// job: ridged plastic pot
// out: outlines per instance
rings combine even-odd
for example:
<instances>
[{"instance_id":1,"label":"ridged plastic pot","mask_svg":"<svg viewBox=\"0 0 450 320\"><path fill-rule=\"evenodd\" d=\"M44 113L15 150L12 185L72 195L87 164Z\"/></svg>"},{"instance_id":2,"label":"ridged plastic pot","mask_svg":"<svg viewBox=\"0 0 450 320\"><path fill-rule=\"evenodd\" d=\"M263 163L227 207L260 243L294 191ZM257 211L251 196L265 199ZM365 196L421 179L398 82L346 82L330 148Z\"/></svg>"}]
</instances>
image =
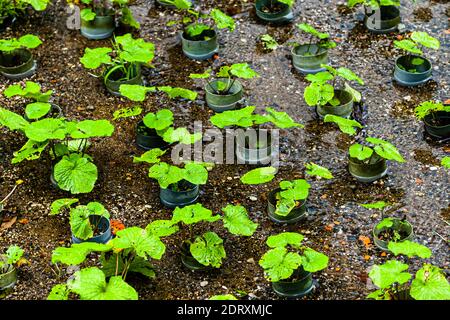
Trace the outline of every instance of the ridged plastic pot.
<instances>
[{"instance_id":1,"label":"ridged plastic pot","mask_svg":"<svg viewBox=\"0 0 450 320\"><path fill-rule=\"evenodd\" d=\"M199 196L199 186L188 182L183 182L189 189L185 191L173 191L170 187L166 189L160 188L160 199L164 206L169 208L182 207L192 204L196 202Z\"/></svg>"},{"instance_id":2,"label":"ridged plastic pot","mask_svg":"<svg viewBox=\"0 0 450 320\"><path fill-rule=\"evenodd\" d=\"M393 229L398 231L402 231L408 235L397 242L401 242L407 240L412 240L414 236L413 228L411 224L407 221L403 221L399 219L395 218L393 218L393 226L389 229ZM379 229L378 230L376 225L373 229L373 237L375 245L382 250L386 251L390 251L388 249L388 242L380 239L379 235L384 229L385 228Z\"/></svg>"},{"instance_id":3,"label":"ridged plastic pot","mask_svg":"<svg viewBox=\"0 0 450 320\"><path fill-rule=\"evenodd\" d=\"M417 86L425 83L432 78L432 66L431 62L427 59L421 56L413 55L406 55L400 57L396 59L395 63L394 78L400 85L405 86ZM424 60L424 64L417 66L409 65L409 61L415 58L420 58ZM416 68L417 73L406 71L411 68ZM401 65L407 70L404 70L398 66Z\"/></svg>"},{"instance_id":4,"label":"ridged plastic pot","mask_svg":"<svg viewBox=\"0 0 450 320\"><path fill-rule=\"evenodd\" d=\"M398 25L401 21L400 11L398 7L394 6L381 6L380 9L375 10L371 8L366 8L364 20L364 24L368 30L374 33L388 33L392 32L396 30Z\"/></svg>"},{"instance_id":5,"label":"ridged plastic pot","mask_svg":"<svg viewBox=\"0 0 450 320\"><path fill-rule=\"evenodd\" d=\"M241 83L237 80L235 80L230 90L229 89L229 94L225 95L216 94L217 87L219 82L225 82L229 80L225 79L216 79L211 82L205 86L206 98L207 105L213 110L218 113L226 111L235 109L237 104L241 102L243 98L243 87Z\"/></svg>"},{"instance_id":6,"label":"ridged plastic pot","mask_svg":"<svg viewBox=\"0 0 450 320\"><path fill-rule=\"evenodd\" d=\"M317 113L322 119L325 115L330 114L346 118L350 117L353 111L353 103L354 103L352 95L348 92L344 90L337 89L335 91L335 95L339 100L341 104L337 106L326 105L324 106L317 106Z\"/></svg>"},{"instance_id":7,"label":"ridged plastic pot","mask_svg":"<svg viewBox=\"0 0 450 320\"><path fill-rule=\"evenodd\" d=\"M190 251L190 247L188 243L187 242L183 242L181 248L181 253L180 251L181 259L181 260L184 266L191 270L198 271L202 271L210 269L210 267L202 264L197 261L192 255Z\"/></svg>"},{"instance_id":8,"label":"ridged plastic pot","mask_svg":"<svg viewBox=\"0 0 450 320\"><path fill-rule=\"evenodd\" d=\"M115 17L112 15L102 16L98 15L91 21L85 21L81 18L81 34L88 39L95 40L107 39L107 38L111 37L115 29Z\"/></svg>"},{"instance_id":9,"label":"ridged plastic pot","mask_svg":"<svg viewBox=\"0 0 450 320\"><path fill-rule=\"evenodd\" d=\"M238 163L242 164L261 165L266 165L271 162L273 150L272 146L271 135L269 131L265 129L256 130L256 136L259 143L260 131L266 132L267 140L265 146L255 148L248 146L247 142L248 140L246 134L238 134L236 137L236 156Z\"/></svg>"},{"instance_id":10,"label":"ridged plastic pot","mask_svg":"<svg viewBox=\"0 0 450 320\"><path fill-rule=\"evenodd\" d=\"M169 145L169 143L165 142L162 137L159 136L156 132L156 130L146 127L143 121L140 121L136 127L136 142L139 147L144 150L149 150L157 148L166 149Z\"/></svg>"},{"instance_id":11,"label":"ridged plastic pot","mask_svg":"<svg viewBox=\"0 0 450 320\"><path fill-rule=\"evenodd\" d=\"M257 0L255 4L256 15L262 20L269 23L278 24L282 24L291 22L295 18L293 13L292 8L285 4L280 3L282 10L278 12L274 13L267 12L263 12L263 8L270 5L271 3L271 0ZM277 0L272 0L274 3Z\"/></svg>"},{"instance_id":12,"label":"ridged plastic pot","mask_svg":"<svg viewBox=\"0 0 450 320\"><path fill-rule=\"evenodd\" d=\"M144 83L142 77L141 66L138 64L135 65L136 71L136 76L132 78L129 80L123 81L119 81L111 80L111 79L115 73L114 71L111 75L110 75L108 79L105 79L105 85L108 91L112 94L116 96L121 96L120 91L120 86L125 84L132 85L144 85ZM109 73L107 71L105 74Z\"/></svg>"},{"instance_id":13,"label":"ridged plastic pot","mask_svg":"<svg viewBox=\"0 0 450 320\"><path fill-rule=\"evenodd\" d=\"M218 52L219 46L217 38L217 34L215 30L204 31L204 33L210 39L206 40L192 40L188 38L185 32L181 32L182 48L184 55L191 59L196 60L205 60L211 58L214 54Z\"/></svg>"},{"instance_id":14,"label":"ridged plastic pot","mask_svg":"<svg viewBox=\"0 0 450 320\"><path fill-rule=\"evenodd\" d=\"M291 51L294 68L301 73L306 74L314 74L325 70L326 69L320 66L323 64L328 64L328 51L326 48L322 48L315 44L307 45L309 44L304 44L293 47ZM307 52L314 53L309 55L305 53Z\"/></svg>"},{"instance_id":15,"label":"ridged plastic pot","mask_svg":"<svg viewBox=\"0 0 450 320\"><path fill-rule=\"evenodd\" d=\"M281 191L281 188L277 188L269 193L268 198L268 210L269 218L273 221L277 223L284 223L288 224L295 223L305 218L307 215L306 201L301 201L301 204L292 210L287 216L283 216L275 214L277 201L276 196Z\"/></svg>"},{"instance_id":16,"label":"ridged plastic pot","mask_svg":"<svg viewBox=\"0 0 450 320\"><path fill-rule=\"evenodd\" d=\"M439 111L432 114L434 115L430 114L424 117L423 121L426 132L429 134L433 137L440 139L445 139L450 138L450 113L448 112L443 111ZM442 122L445 124L443 125L437 126L432 124L433 115Z\"/></svg>"},{"instance_id":17,"label":"ridged plastic pot","mask_svg":"<svg viewBox=\"0 0 450 320\"><path fill-rule=\"evenodd\" d=\"M351 175L359 181L361 182L368 183L372 182L386 175L388 170L387 165L386 159L379 157L373 156L376 157L373 163L367 164L359 162L359 160L349 157L349 164L348 168Z\"/></svg>"},{"instance_id":18,"label":"ridged plastic pot","mask_svg":"<svg viewBox=\"0 0 450 320\"><path fill-rule=\"evenodd\" d=\"M106 218L102 216L96 215L91 215L89 218L91 224L96 225L98 222L98 227L101 233L98 235L93 237L86 240L83 240L78 238L72 234L72 243L92 242L105 244L106 243L112 238L110 223L109 219Z\"/></svg>"},{"instance_id":19,"label":"ridged plastic pot","mask_svg":"<svg viewBox=\"0 0 450 320\"><path fill-rule=\"evenodd\" d=\"M18 49L8 53L0 52L0 73L9 79L18 80L31 76L35 71L37 66L32 54L28 49Z\"/></svg>"},{"instance_id":20,"label":"ridged plastic pot","mask_svg":"<svg viewBox=\"0 0 450 320\"><path fill-rule=\"evenodd\" d=\"M10 265L8 265L7 269L6 267L6 272L2 273L0 273L0 291L3 290L13 287L17 281L17 270L14 266ZM0 256L0 260L5 261L8 259L4 256Z\"/></svg>"},{"instance_id":21,"label":"ridged plastic pot","mask_svg":"<svg viewBox=\"0 0 450 320\"><path fill-rule=\"evenodd\" d=\"M299 268L294 274L298 280L294 281L283 281L273 282L272 285L273 290L279 295L283 297L292 298L296 298L304 296L310 293L314 287L314 284L311 273L303 270L303 268Z\"/></svg>"}]
</instances>

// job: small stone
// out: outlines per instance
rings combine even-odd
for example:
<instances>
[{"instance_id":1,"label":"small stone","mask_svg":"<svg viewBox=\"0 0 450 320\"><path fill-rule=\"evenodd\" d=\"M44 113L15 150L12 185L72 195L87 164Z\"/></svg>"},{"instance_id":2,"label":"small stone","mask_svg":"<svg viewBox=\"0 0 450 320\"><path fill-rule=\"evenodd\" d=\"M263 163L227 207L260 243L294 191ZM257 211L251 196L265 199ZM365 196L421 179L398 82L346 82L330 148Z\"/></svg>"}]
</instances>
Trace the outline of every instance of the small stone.
<instances>
[{"instance_id":1,"label":"small stone","mask_svg":"<svg viewBox=\"0 0 450 320\"><path fill-rule=\"evenodd\" d=\"M253 258L250 258L246 260L249 264L250 263L254 264L255 262Z\"/></svg>"},{"instance_id":2,"label":"small stone","mask_svg":"<svg viewBox=\"0 0 450 320\"><path fill-rule=\"evenodd\" d=\"M202 281L201 283L200 281L200 286L203 287L207 286L208 285L208 281Z\"/></svg>"},{"instance_id":3,"label":"small stone","mask_svg":"<svg viewBox=\"0 0 450 320\"><path fill-rule=\"evenodd\" d=\"M249 199L252 201L257 201L258 200L257 197L253 196L249 196Z\"/></svg>"},{"instance_id":4,"label":"small stone","mask_svg":"<svg viewBox=\"0 0 450 320\"><path fill-rule=\"evenodd\" d=\"M436 171L437 169L437 167L433 167L435 166L431 167L430 168L431 171Z\"/></svg>"}]
</instances>

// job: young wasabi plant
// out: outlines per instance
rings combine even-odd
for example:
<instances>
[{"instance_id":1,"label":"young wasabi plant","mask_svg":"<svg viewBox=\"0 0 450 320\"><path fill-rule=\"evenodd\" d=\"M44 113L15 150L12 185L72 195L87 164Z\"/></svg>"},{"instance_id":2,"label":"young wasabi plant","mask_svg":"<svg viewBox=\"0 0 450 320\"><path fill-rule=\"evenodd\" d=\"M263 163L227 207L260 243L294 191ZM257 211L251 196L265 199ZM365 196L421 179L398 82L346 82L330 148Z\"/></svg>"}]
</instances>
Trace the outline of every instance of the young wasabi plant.
<instances>
[{"instance_id":1,"label":"young wasabi plant","mask_svg":"<svg viewBox=\"0 0 450 320\"><path fill-rule=\"evenodd\" d=\"M281 216L288 216L294 208L299 207L302 203L308 197L310 185L306 180L302 179L295 179L297 180L290 181L284 180L279 183L280 191L275 194L276 201L276 205L275 214Z\"/></svg>"},{"instance_id":2,"label":"young wasabi plant","mask_svg":"<svg viewBox=\"0 0 450 320\"><path fill-rule=\"evenodd\" d=\"M6 251L5 254L0 254L0 275L10 272L17 264L21 259L25 250L22 249L18 246L12 245L14 246L10 246Z\"/></svg>"},{"instance_id":3,"label":"young wasabi plant","mask_svg":"<svg viewBox=\"0 0 450 320\"><path fill-rule=\"evenodd\" d=\"M264 270L265 277L271 282L290 281L295 281L295 274L300 269L312 273L325 269L328 265L328 257L325 255L306 246L302 245L304 236L298 233L287 232L268 237L266 243L270 249L260 259L259 264Z\"/></svg>"},{"instance_id":4,"label":"young wasabi plant","mask_svg":"<svg viewBox=\"0 0 450 320\"><path fill-rule=\"evenodd\" d=\"M107 218L109 222L110 214L100 202L91 202L86 205L79 205L74 208L70 206L78 202L78 199L62 198L64 199L59 199L53 202L51 206L51 215L58 215L62 210L67 208L70 209L69 221L72 233L77 238L83 240L88 240L105 232L100 225L101 221L101 217Z\"/></svg>"},{"instance_id":5,"label":"young wasabi plant","mask_svg":"<svg viewBox=\"0 0 450 320\"><path fill-rule=\"evenodd\" d=\"M251 79L259 76L259 74L255 71L246 63L241 63L237 64L234 64L230 66L222 66L219 71L215 73L214 77L217 79L214 83L214 86L209 80L206 85L211 89L214 94L221 95L228 95L234 84L237 79ZM212 77L212 72L210 69L201 74L190 74L189 77L193 79L207 79Z\"/></svg>"},{"instance_id":6,"label":"young wasabi plant","mask_svg":"<svg viewBox=\"0 0 450 320\"><path fill-rule=\"evenodd\" d=\"M146 42L142 39L133 39L132 34L124 34L126 35L114 37L112 44L112 48L106 47L101 47L93 49L86 48L83 56L80 60L85 68L94 70L101 68L99 77L103 77L105 84L108 80L118 82L130 80L139 76L141 65L150 66L154 57L155 49L154 43Z\"/></svg>"},{"instance_id":7,"label":"young wasabi plant","mask_svg":"<svg viewBox=\"0 0 450 320\"><path fill-rule=\"evenodd\" d=\"M394 41L394 46L408 53L406 56L406 59L396 65L402 70L412 73L416 73L423 72L418 69L427 62L423 56L423 47L431 48L432 49L437 50L440 48L440 44L439 40L431 36L425 32L421 32L415 31L411 33L411 34L409 39L397 40Z\"/></svg>"},{"instance_id":8,"label":"young wasabi plant","mask_svg":"<svg viewBox=\"0 0 450 320\"><path fill-rule=\"evenodd\" d=\"M396 256L402 255L407 257L407 262L404 263L398 260L390 260L381 265L374 265L369 272L369 276L372 281L379 289L369 294L367 298L379 300L406 300L412 298L416 300L450 300L450 285L443 271L438 267L428 263L423 263L422 267L413 275L407 271L409 267L409 262L411 258L418 257L424 259L430 258L432 254L431 250L420 244L406 240L400 243L390 242L389 249Z\"/></svg>"},{"instance_id":9,"label":"young wasabi plant","mask_svg":"<svg viewBox=\"0 0 450 320\"><path fill-rule=\"evenodd\" d=\"M260 38L263 48L267 51L272 51L276 50L279 46L279 45L275 39L270 35L269 34L265 34L260 37Z\"/></svg>"},{"instance_id":10,"label":"young wasabi plant","mask_svg":"<svg viewBox=\"0 0 450 320\"><path fill-rule=\"evenodd\" d=\"M379 138L367 137L365 140L366 143L356 143L350 146L349 150L349 154L351 158L359 163L370 164L376 162L381 158L382 159L396 161L400 163L406 162L395 146L388 142Z\"/></svg>"},{"instance_id":11,"label":"young wasabi plant","mask_svg":"<svg viewBox=\"0 0 450 320\"><path fill-rule=\"evenodd\" d=\"M363 127L358 121L350 119L347 119L339 116L328 114L324 116L324 122L327 123L335 123L343 133L345 133L349 135L354 135L357 133L357 129L362 129Z\"/></svg>"},{"instance_id":12,"label":"young wasabi plant","mask_svg":"<svg viewBox=\"0 0 450 320\"><path fill-rule=\"evenodd\" d=\"M2 24L4 19L21 15L25 14L26 10L31 6L35 11L44 11L47 7L51 0L13 0L15 1L7 0L0 0L0 24Z\"/></svg>"},{"instance_id":13,"label":"young wasabi plant","mask_svg":"<svg viewBox=\"0 0 450 320\"><path fill-rule=\"evenodd\" d=\"M120 20L123 24L128 25L134 28L139 29L140 25L133 16L132 12L129 7L133 0L82 0L81 3L77 0L67 0L68 5L81 5L81 9L80 14L81 19L86 22L93 21L98 16L120 15Z\"/></svg>"},{"instance_id":14,"label":"young wasabi plant","mask_svg":"<svg viewBox=\"0 0 450 320\"><path fill-rule=\"evenodd\" d=\"M307 49L303 55L306 56L312 56L318 54L321 48L326 49L331 49L336 47L336 43L330 39L330 35L328 33L324 33L320 32L312 26L306 23L296 24L296 26L299 30L309 35L309 39L307 43ZM298 43L294 43L295 46L302 45Z\"/></svg>"},{"instance_id":15,"label":"young wasabi plant","mask_svg":"<svg viewBox=\"0 0 450 320\"><path fill-rule=\"evenodd\" d=\"M337 69L327 65L321 65L321 67L326 68L328 71L323 71L316 74L307 74L306 79L312 83L308 86L307 86L304 92L304 97L305 101L308 105L313 107L318 106L323 106L327 105L335 107L340 105L344 102L341 101L336 93L337 90L336 83L339 78L349 81L354 81L361 85L364 85L364 81L353 72L350 69L341 67ZM353 92L349 92L354 98Z\"/></svg>"},{"instance_id":16,"label":"young wasabi plant","mask_svg":"<svg viewBox=\"0 0 450 320\"><path fill-rule=\"evenodd\" d=\"M328 179L332 179L333 177L332 173L326 168L322 166L316 164L312 162L310 163L305 164L305 169L306 167L305 173L311 176L315 176L319 178Z\"/></svg>"},{"instance_id":17,"label":"young wasabi plant","mask_svg":"<svg viewBox=\"0 0 450 320\"><path fill-rule=\"evenodd\" d=\"M91 253L101 253L100 262L102 268L87 268L75 273L75 279L69 281L65 284L56 285L48 296L48 300L68 300L70 292L78 295L81 300L138 300L138 295L134 288L125 282L129 274L139 274L149 278L154 278L156 274L150 260L153 259L160 260L165 252L165 246L160 238L166 236L165 224L161 225L157 220L147 227L148 231L138 227L126 228L117 232L116 237L105 244L86 242L78 244L73 244L69 247L59 247L54 250L52 256L52 263L56 264L61 263L67 265L81 265ZM109 278L109 283L105 282Z\"/></svg>"},{"instance_id":18,"label":"young wasabi plant","mask_svg":"<svg viewBox=\"0 0 450 320\"><path fill-rule=\"evenodd\" d=\"M6 109L0 107L0 126L4 126L13 131L18 131L24 134L28 139L24 146L18 151L14 153L13 164L19 163L25 160L35 160L40 158L43 151L48 147L50 148L50 156L55 163L53 169L53 176L58 186L63 190L68 191L74 194L91 192L94 186L98 176L97 168L93 161L92 157L86 154L90 138L111 136L114 130L114 126L107 120L96 120L70 121L63 118L46 118L31 122L27 121L21 116Z\"/></svg>"},{"instance_id":19,"label":"young wasabi plant","mask_svg":"<svg viewBox=\"0 0 450 320\"><path fill-rule=\"evenodd\" d=\"M425 101L416 107L414 111L417 118L421 120L424 120L424 118L430 115L431 117L431 124L436 126L441 125L441 121L437 118L436 113L441 111L445 112L450 113L450 105L444 105L444 104L440 102L430 101ZM446 123L442 123L443 126Z\"/></svg>"},{"instance_id":20,"label":"young wasabi plant","mask_svg":"<svg viewBox=\"0 0 450 320\"><path fill-rule=\"evenodd\" d=\"M173 213L171 224L179 226L184 225L188 227L186 231L182 229L185 240L181 248L182 253L190 255L200 264L206 267L220 268L226 255L225 249L223 245L223 239L218 236L215 232L208 231L201 235L195 235L193 227L198 223L207 222L211 223L219 220L223 223L223 227L227 229L231 234L241 236L251 237L259 225L251 221L248 215L246 208L240 205L228 205L222 209L223 215L214 215L212 211L204 207L200 203L182 208L176 208Z\"/></svg>"},{"instance_id":21,"label":"young wasabi plant","mask_svg":"<svg viewBox=\"0 0 450 320\"><path fill-rule=\"evenodd\" d=\"M53 92L52 90L49 90L44 93L41 92L41 86L34 82L30 81L26 81L24 88L19 84L10 85L3 93L5 97L10 98L16 96L20 96L26 99L30 99L32 103L27 104L25 108L25 115L28 120L36 120L41 118L49 114L52 107L49 100Z\"/></svg>"},{"instance_id":22,"label":"young wasabi plant","mask_svg":"<svg viewBox=\"0 0 450 320\"><path fill-rule=\"evenodd\" d=\"M171 21L169 25L181 24L186 38L193 41L201 41L210 39L216 28L221 29L227 29L232 32L235 30L235 23L233 19L218 9L214 8L207 14L202 13L193 9L192 8L192 3L186 0L166 0L165 3L175 6L183 16L182 21Z\"/></svg>"},{"instance_id":23,"label":"young wasabi plant","mask_svg":"<svg viewBox=\"0 0 450 320\"><path fill-rule=\"evenodd\" d=\"M41 45L42 41L36 36L34 35L28 34L16 39L18 38L4 39L0 39L0 52L1 52L6 55L13 53L15 50L22 49L34 49Z\"/></svg>"},{"instance_id":24,"label":"young wasabi plant","mask_svg":"<svg viewBox=\"0 0 450 320\"><path fill-rule=\"evenodd\" d=\"M447 157L443 157L441 161L441 165L446 168L449 169L450 169L450 157L446 156Z\"/></svg>"}]
</instances>

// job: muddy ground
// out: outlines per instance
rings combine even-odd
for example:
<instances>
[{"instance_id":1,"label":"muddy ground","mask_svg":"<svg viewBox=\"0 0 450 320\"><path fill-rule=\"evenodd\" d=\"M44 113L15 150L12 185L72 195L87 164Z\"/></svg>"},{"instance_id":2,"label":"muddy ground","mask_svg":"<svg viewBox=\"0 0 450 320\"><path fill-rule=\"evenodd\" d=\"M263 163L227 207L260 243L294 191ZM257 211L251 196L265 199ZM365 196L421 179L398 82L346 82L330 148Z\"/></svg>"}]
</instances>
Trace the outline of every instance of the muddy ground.
<instances>
[{"instance_id":1,"label":"muddy ground","mask_svg":"<svg viewBox=\"0 0 450 320\"><path fill-rule=\"evenodd\" d=\"M397 35L373 35L366 32L361 22L361 10L347 10L342 0L298 0L296 22L308 22L331 34L340 45L330 52L332 65L349 67L365 80L366 86L358 87L364 95L366 113L363 120L369 134L392 141L408 161L403 164L391 163L387 177L371 184L363 184L354 180L347 171L346 151L352 141L331 125L321 123L302 99L307 81L293 70L287 42L302 39L294 25L276 27L263 24L256 19L251 1L202 1L204 9L215 5L236 17L237 27L234 33L220 31L220 57L214 64L248 62L261 74L260 78L244 82L248 102L259 107L272 106L289 113L306 128L281 132L283 167L273 181L261 186L243 186L237 178L251 168L243 165L219 165L211 172L208 184L202 188L200 203L216 212L229 203L242 203L260 226L252 238L238 238L227 234L219 224L198 227L198 231L213 230L224 238L228 256L221 269L204 273L195 273L183 267L176 246L183 240L176 235L166 239L167 252L161 261L156 261L157 277L152 280L129 278L142 299L205 299L214 294L242 293L244 299L278 299L257 263L266 249L264 242L267 236L284 231L297 231L306 235L306 244L330 256L329 268L315 275L319 286L307 299L363 299L373 288L367 284L367 269L390 258L373 246L365 247L359 236L371 237L371 229L380 217L378 213L360 207L356 204L386 199L404 206L393 215L406 216L414 224L416 239L433 250L432 262L448 271L449 191L449 171L439 166L440 159L450 152L450 146L425 139L422 124L413 117L413 109L418 103L432 98L444 100L450 98L449 79L449 2L444 0L421 1L414 7L410 1L402 1L403 22L407 30L425 30L441 40L442 48L439 52L426 51L434 66L434 80L418 88L401 88L392 81L394 58L400 54L391 44ZM56 247L70 244L70 230L67 217L48 216L51 201L69 195L53 188L49 182L50 162L46 155L40 160L11 165L12 153L24 145L25 137L2 128L0 132L0 195L6 195L18 178L26 181L7 204L5 220L18 219L11 227L0 231L0 251L15 243L24 248L30 264L21 267L17 286L2 295L5 299L45 299L54 284L65 282L74 270L63 268L59 274L51 262L51 252ZM63 2L58 0L47 13L32 17L25 23L3 33L1 37L18 36L28 33L38 34L45 43L34 51L39 64L37 72L30 79L55 92L53 102L61 106L66 116L73 119L112 119L113 111L135 104L108 94L100 80L89 75L79 62L85 47L107 46L109 41L87 41L78 32L66 29L67 16ZM132 156L143 153L134 144L136 117L113 122L117 127L113 137L94 141L90 151L99 169L99 179L93 192L79 197L82 202L101 201L110 211L114 219L119 219L127 226L145 227L151 220L171 218L171 211L160 204L158 196L159 186L147 177L147 166L132 164ZM143 105L146 112L168 107L176 114L176 124L192 127L193 120L201 120L206 128L212 112L205 106L201 81L193 81L187 77L190 73L204 71L212 62L195 62L184 57L174 29L166 27L166 23L174 18L173 12L155 6L153 1L147 0L134 7L143 28L134 34L156 44L155 69L145 71L147 84L164 84L195 89L201 94L196 102L171 101L163 96L149 97ZM329 181L311 181L312 187L308 201L310 215L307 221L293 226L277 225L269 220L266 211L266 194L282 180L304 176L303 165L309 161L328 167L336 177ZM284 45L273 52L263 53L258 38L268 32ZM7 99L1 96L0 104L18 113L25 106L20 99ZM13 82L1 77L0 91ZM421 263L414 260L413 269L417 269Z\"/></svg>"}]
</instances>

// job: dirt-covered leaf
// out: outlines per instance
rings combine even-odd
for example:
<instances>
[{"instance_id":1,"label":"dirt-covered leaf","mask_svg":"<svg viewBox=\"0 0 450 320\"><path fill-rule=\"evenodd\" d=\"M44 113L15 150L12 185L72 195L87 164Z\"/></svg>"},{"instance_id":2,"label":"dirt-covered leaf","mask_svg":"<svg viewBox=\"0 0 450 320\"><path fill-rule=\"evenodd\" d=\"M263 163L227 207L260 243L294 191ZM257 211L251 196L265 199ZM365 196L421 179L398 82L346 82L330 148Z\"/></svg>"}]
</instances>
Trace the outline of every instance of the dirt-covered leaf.
<instances>
[{"instance_id":1,"label":"dirt-covered leaf","mask_svg":"<svg viewBox=\"0 0 450 320\"><path fill-rule=\"evenodd\" d=\"M247 211L245 207L241 205L232 205L230 204L223 208L222 209L224 215L222 219L225 228L231 233L235 235L250 236L254 233L258 226L258 224L253 222L249 217Z\"/></svg>"},{"instance_id":2,"label":"dirt-covered leaf","mask_svg":"<svg viewBox=\"0 0 450 320\"><path fill-rule=\"evenodd\" d=\"M25 160L35 160L39 158L47 146L49 142L48 141L40 142L35 141L31 140L28 140L24 146L19 150L13 153L14 157L11 162L12 164L16 164L21 162Z\"/></svg>"},{"instance_id":3,"label":"dirt-covered leaf","mask_svg":"<svg viewBox=\"0 0 450 320\"><path fill-rule=\"evenodd\" d=\"M266 111L268 114L264 116L266 120L271 122L278 127L284 129L295 127L299 127L303 129L304 125L297 123L285 112L281 112L277 111L270 107L266 107Z\"/></svg>"},{"instance_id":4,"label":"dirt-covered leaf","mask_svg":"<svg viewBox=\"0 0 450 320\"><path fill-rule=\"evenodd\" d=\"M136 116L141 114L143 110L140 106L133 106L135 107L128 108L124 108L117 110L113 113L113 120L117 120L122 118L126 118Z\"/></svg>"},{"instance_id":5,"label":"dirt-covered leaf","mask_svg":"<svg viewBox=\"0 0 450 320\"><path fill-rule=\"evenodd\" d=\"M225 28L232 32L233 32L236 26L233 18L227 15L218 9L212 9L210 13L211 18L215 21L217 28L221 29L225 29Z\"/></svg>"},{"instance_id":6,"label":"dirt-covered leaf","mask_svg":"<svg viewBox=\"0 0 450 320\"><path fill-rule=\"evenodd\" d=\"M165 86L164 86L157 87L158 90L164 92L172 99L179 97L185 99L187 99L193 101L197 98L198 93L188 89L176 87Z\"/></svg>"},{"instance_id":7,"label":"dirt-covered leaf","mask_svg":"<svg viewBox=\"0 0 450 320\"><path fill-rule=\"evenodd\" d=\"M51 204L51 208L50 215L55 215L60 213L61 211L62 210L66 208L70 208L72 204L76 203L80 200L73 198L63 198L61 199L56 200Z\"/></svg>"},{"instance_id":8,"label":"dirt-covered leaf","mask_svg":"<svg viewBox=\"0 0 450 320\"><path fill-rule=\"evenodd\" d=\"M320 166L312 162L305 164L306 171L306 174L313 176L317 176L326 179L332 179L333 177L332 173L326 168L322 166Z\"/></svg>"},{"instance_id":9,"label":"dirt-covered leaf","mask_svg":"<svg viewBox=\"0 0 450 320\"><path fill-rule=\"evenodd\" d=\"M148 151L143 154L139 157L133 157L133 162L135 163L146 162L144 163L154 164L160 162L160 157L166 153L167 152L157 148Z\"/></svg>"},{"instance_id":10,"label":"dirt-covered leaf","mask_svg":"<svg viewBox=\"0 0 450 320\"><path fill-rule=\"evenodd\" d=\"M192 255L197 261L203 265L207 266L211 266L216 268L220 268L222 261L226 256L225 250L223 246L223 241L216 233L212 232L206 232L201 236L197 237L194 242L190 246L190 251Z\"/></svg>"},{"instance_id":11,"label":"dirt-covered leaf","mask_svg":"<svg viewBox=\"0 0 450 320\"><path fill-rule=\"evenodd\" d=\"M173 220L156 220L147 225L146 230L149 234L158 237L164 237L169 236L177 232L178 232L179 228Z\"/></svg>"},{"instance_id":12,"label":"dirt-covered leaf","mask_svg":"<svg viewBox=\"0 0 450 320\"><path fill-rule=\"evenodd\" d=\"M437 267L429 264L425 264L421 269L417 271L415 278L411 283L410 294L415 300L450 300L450 285L446 278L445 274Z\"/></svg>"},{"instance_id":13,"label":"dirt-covered leaf","mask_svg":"<svg viewBox=\"0 0 450 320\"><path fill-rule=\"evenodd\" d=\"M68 289L66 284L58 284L54 286L51 291L47 298L47 300L68 300L69 298L69 296L70 290Z\"/></svg>"}]
</instances>

